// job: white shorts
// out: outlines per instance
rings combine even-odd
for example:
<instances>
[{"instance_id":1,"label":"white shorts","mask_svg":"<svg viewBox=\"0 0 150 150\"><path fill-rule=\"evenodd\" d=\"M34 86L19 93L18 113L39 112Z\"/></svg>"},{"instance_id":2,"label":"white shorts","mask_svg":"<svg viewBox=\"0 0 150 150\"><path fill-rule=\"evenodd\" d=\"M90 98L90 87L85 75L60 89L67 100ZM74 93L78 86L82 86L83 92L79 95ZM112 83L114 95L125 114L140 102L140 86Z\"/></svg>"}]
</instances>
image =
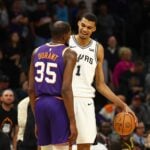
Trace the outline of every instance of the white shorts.
<instances>
[{"instance_id":1,"label":"white shorts","mask_svg":"<svg viewBox=\"0 0 150 150\"><path fill-rule=\"evenodd\" d=\"M96 127L96 126L95 109L93 99L89 98L86 98L74 97L74 103L75 117L78 131L78 135L76 143L79 144L90 143L94 143L94 141L96 137L97 132Z\"/></svg>"}]
</instances>

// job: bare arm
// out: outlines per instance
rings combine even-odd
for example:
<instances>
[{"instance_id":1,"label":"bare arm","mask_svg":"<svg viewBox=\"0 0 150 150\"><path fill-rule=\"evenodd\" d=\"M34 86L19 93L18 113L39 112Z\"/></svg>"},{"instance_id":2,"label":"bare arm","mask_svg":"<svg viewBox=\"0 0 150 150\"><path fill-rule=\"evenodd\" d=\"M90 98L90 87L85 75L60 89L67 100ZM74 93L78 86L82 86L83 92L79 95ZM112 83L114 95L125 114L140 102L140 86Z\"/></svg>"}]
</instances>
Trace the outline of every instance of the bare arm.
<instances>
[{"instance_id":1,"label":"bare arm","mask_svg":"<svg viewBox=\"0 0 150 150\"><path fill-rule=\"evenodd\" d=\"M13 138L12 142L13 148L13 150L17 150L17 136L19 128L18 125L16 125L13 130L13 136L12 134Z\"/></svg>"},{"instance_id":2,"label":"bare arm","mask_svg":"<svg viewBox=\"0 0 150 150\"><path fill-rule=\"evenodd\" d=\"M34 86L34 69L33 62L33 58L34 52L32 55L29 71L29 82L28 91L31 107L34 115L35 109L34 111L35 107L35 103L36 97Z\"/></svg>"},{"instance_id":3,"label":"bare arm","mask_svg":"<svg viewBox=\"0 0 150 150\"><path fill-rule=\"evenodd\" d=\"M103 67L104 51L103 47L100 45L99 44L97 56L98 62L96 70L96 87L98 91L99 92L109 100L113 102L116 105L122 108L122 110L126 111L126 104L121 100L120 100L118 96L116 96L106 84L104 80Z\"/></svg>"},{"instance_id":4,"label":"bare arm","mask_svg":"<svg viewBox=\"0 0 150 150\"><path fill-rule=\"evenodd\" d=\"M64 101L68 116L70 121L74 121L75 119L74 114L73 103L73 99L72 84L72 77L73 71L76 61L76 57L75 53L73 53L69 50L68 49L65 53L64 57L65 63L65 69L63 79L62 90L62 94Z\"/></svg>"},{"instance_id":5,"label":"bare arm","mask_svg":"<svg viewBox=\"0 0 150 150\"><path fill-rule=\"evenodd\" d=\"M72 77L73 71L76 61L76 55L73 51L67 50L64 55L65 67L63 79L62 90L62 95L64 102L68 117L70 121L70 128L71 132L70 139L72 141L76 139L77 134L75 120L74 110L73 101L72 83Z\"/></svg>"}]
</instances>

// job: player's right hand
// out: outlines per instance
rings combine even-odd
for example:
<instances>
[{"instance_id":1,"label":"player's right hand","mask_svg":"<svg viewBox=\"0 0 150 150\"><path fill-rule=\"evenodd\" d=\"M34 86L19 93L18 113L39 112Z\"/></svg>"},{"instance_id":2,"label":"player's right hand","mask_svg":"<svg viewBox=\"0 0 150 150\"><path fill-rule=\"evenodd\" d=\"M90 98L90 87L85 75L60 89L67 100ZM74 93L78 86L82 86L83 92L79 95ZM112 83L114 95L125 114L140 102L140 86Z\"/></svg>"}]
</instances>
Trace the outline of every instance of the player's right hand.
<instances>
[{"instance_id":1,"label":"player's right hand","mask_svg":"<svg viewBox=\"0 0 150 150\"><path fill-rule=\"evenodd\" d=\"M77 134L77 130L75 122L71 122L73 123L70 123L70 135L68 139L69 141L69 145L73 145L76 141L78 132Z\"/></svg>"}]
</instances>

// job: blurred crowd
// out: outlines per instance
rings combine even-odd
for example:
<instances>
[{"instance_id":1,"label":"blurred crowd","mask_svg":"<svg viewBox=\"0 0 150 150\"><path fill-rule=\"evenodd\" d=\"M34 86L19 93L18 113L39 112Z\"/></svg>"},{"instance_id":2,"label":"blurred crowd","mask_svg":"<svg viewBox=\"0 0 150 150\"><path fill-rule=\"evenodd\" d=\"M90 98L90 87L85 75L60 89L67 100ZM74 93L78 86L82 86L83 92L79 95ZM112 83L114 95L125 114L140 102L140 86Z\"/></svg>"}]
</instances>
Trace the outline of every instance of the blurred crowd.
<instances>
[{"instance_id":1,"label":"blurred crowd","mask_svg":"<svg viewBox=\"0 0 150 150\"><path fill-rule=\"evenodd\" d=\"M96 92L95 102L98 133L95 144L101 143L110 150L121 150L125 149L134 150L148 150L150 147L150 85L150 6L150 0L93 0L89 1L79 0L0 0L0 91L1 95L0 99L1 103L0 108L0 147L6 143L7 146L12 145L14 150L32 150L37 149L36 138L33 133L34 127L34 120L28 104L28 93L27 89L28 83L28 72L31 55L33 50L40 45L50 41L51 35L50 26L57 20L61 20L69 22L71 25L73 34L77 33L77 23L78 19L85 11L90 11L97 15L98 20L96 33L93 36L94 39L101 43L104 47L105 58L103 67L105 76L105 81L118 96L129 105L138 117L139 123L133 134L125 137L121 137L115 133L112 127L113 119L116 113L120 112L121 110L115 106L100 94ZM9 140L5 140L8 138L12 140L9 145ZM28 140L32 141L29 145ZM26 146L29 148L21 148ZM9 147L4 150L10 149ZM21 107L21 102L23 103Z\"/></svg>"}]
</instances>

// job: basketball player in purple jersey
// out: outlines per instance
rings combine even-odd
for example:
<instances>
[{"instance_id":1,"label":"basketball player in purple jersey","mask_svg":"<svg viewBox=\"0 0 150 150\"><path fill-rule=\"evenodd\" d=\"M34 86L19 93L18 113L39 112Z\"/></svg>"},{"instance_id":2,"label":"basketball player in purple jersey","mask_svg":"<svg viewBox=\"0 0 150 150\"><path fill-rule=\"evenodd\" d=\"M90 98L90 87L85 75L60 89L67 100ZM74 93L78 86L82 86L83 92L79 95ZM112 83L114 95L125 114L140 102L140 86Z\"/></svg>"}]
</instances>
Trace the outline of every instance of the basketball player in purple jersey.
<instances>
[{"instance_id":1,"label":"basketball player in purple jersey","mask_svg":"<svg viewBox=\"0 0 150 150\"><path fill-rule=\"evenodd\" d=\"M40 145L42 150L69 150L69 145L76 141L77 133L73 104L72 81L72 76L74 67L76 63L76 53L72 51L65 45L70 37L71 31L70 25L67 22L58 21L54 23L51 31L52 39L50 43L47 43L35 49L32 55L29 73L29 95L32 109L34 113L37 127L37 131L38 145Z\"/></svg>"}]
</instances>

